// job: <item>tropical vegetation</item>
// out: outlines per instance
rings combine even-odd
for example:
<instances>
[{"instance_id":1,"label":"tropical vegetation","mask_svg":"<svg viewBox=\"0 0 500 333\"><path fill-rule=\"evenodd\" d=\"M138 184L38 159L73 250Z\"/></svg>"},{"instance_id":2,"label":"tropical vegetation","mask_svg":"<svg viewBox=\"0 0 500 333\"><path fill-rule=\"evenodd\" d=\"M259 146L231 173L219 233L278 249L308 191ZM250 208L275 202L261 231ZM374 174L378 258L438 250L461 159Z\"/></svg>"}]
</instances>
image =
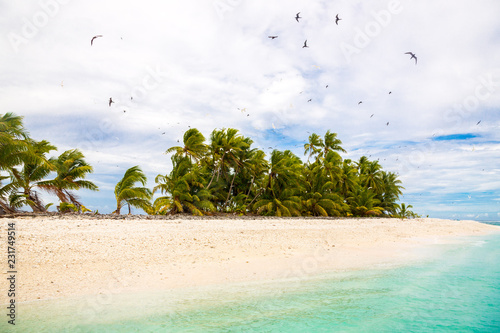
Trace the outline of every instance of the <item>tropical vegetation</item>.
<instances>
[{"instance_id":1,"label":"tropical vegetation","mask_svg":"<svg viewBox=\"0 0 500 333\"><path fill-rule=\"evenodd\" d=\"M170 170L156 175L153 190L148 189L146 175L138 165L129 168L115 186L116 209L113 213L120 214L123 207L127 207L130 215L133 206L151 215L159 215L185 213L202 216L219 213L250 214L272 216L325 216L348 217L388 216L405 218L418 216L410 210L411 206L399 202L403 188L397 174L384 170L378 161L371 161L365 155L356 160L344 158L340 155L346 152L336 133L327 131L323 137L313 132L303 146L304 160L289 150L272 150L268 157L263 150L253 147L254 141L233 128L214 129L207 140L201 132L194 128L189 128L179 145L166 149L165 153L171 155L172 164ZM57 156L47 157L57 148L45 140L37 141L31 138L23 126L21 117L8 113L0 116L0 213L14 212L26 206L35 212L45 212L50 205L42 201L41 192L53 194L59 199L58 210L63 211L84 212L89 210L80 202L75 192L81 189L97 191L99 187L85 178L95 170L86 162L83 153L76 149L68 150Z\"/></svg>"}]
</instances>

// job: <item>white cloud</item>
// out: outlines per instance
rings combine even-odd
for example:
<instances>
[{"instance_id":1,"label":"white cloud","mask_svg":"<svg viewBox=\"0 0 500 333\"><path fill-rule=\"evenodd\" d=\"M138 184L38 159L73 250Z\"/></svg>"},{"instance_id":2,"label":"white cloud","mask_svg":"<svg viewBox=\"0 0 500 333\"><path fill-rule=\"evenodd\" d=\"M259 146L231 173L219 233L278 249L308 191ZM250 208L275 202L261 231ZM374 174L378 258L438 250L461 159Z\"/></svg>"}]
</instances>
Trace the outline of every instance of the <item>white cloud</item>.
<instances>
[{"instance_id":1,"label":"white cloud","mask_svg":"<svg viewBox=\"0 0 500 333\"><path fill-rule=\"evenodd\" d=\"M472 3L468 1L401 1L396 14L384 16L394 1L287 2L237 1L165 3L150 0L134 4L111 1L68 2L59 6L56 14L48 15L46 25L34 20L43 13L51 13L36 3L2 3L4 37L0 41L3 52L0 59L2 103L4 112L13 112L25 116L26 125L35 138L49 140L62 150L84 146L85 153L96 168L96 178L107 188L113 188L103 174L115 173L114 168L140 164L151 176L163 172L170 159L162 153L176 142L189 126L199 128L207 138L214 128L235 127L254 139L256 146L278 145L280 149L289 148L282 142L305 140L311 131L323 134L329 129L338 133L351 159L365 154L378 159L385 168L399 172L408 193L434 191L444 193L498 191L498 168L495 161L498 150L500 120L496 111L500 104L500 54L498 14L500 3L493 0ZM456 133L477 133L482 136L470 142L434 142L431 136ZM274 125L288 140L271 143L263 136ZM346 44L356 45L359 52L348 60L341 47ZM370 33L368 44L359 48L359 32ZM24 40L14 48L9 39L13 32ZM404 52L417 53L417 66ZM90 37L103 34L91 48ZM337 12L342 19L337 27L333 21ZM294 18L299 10L303 19L298 24ZM22 36L37 22L31 36ZM117 102L111 107L107 106L110 96ZM310 48L301 48L306 38ZM279 35L272 41L267 35ZM215 3L226 5L216 9Z\"/></svg>"}]
</instances>

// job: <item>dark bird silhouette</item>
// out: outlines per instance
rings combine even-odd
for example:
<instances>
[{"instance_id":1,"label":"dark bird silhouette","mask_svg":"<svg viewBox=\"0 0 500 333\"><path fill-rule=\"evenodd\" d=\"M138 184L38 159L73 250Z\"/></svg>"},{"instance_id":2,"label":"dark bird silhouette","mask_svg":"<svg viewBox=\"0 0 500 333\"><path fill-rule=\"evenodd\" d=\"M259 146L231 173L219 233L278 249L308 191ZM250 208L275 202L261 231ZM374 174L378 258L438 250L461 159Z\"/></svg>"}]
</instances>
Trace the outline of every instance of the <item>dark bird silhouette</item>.
<instances>
[{"instance_id":1,"label":"dark bird silhouette","mask_svg":"<svg viewBox=\"0 0 500 333\"><path fill-rule=\"evenodd\" d=\"M336 20L335 21L336 25L338 25L338 21L342 20L343 19L339 18L338 13L336 16Z\"/></svg>"},{"instance_id":2,"label":"dark bird silhouette","mask_svg":"<svg viewBox=\"0 0 500 333\"><path fill-rule=\"evenodd\" d=\"M98 35L94 36L91 40L91 47L93 44L93 42L96 38L103 37L103 35Z\"/></svg>"},{"instance_id":3,"label":"dark bird silhouette","mask_svg":"<svg viewBox=\"0 0 500 333\"><path fill-rule=\"evenodd\" d=\"M415 64L417 64L417 58L415 54L411 52L407 52L404 54L408 54L411 55L410 61L411 59L415 59Z\"/></svg>"},{"instance_id":4,"label":"dark bird silhouette","mask_svg":"<svg viewBox=\"0 0 500 333\"><path fill-rule=\"evenodd\" d=\"M374 115L375 114L371 114L370 118L372 118Z\"/></svg>"},{"instance_id":5,"label":"dark bird silhouette","mask_svg":"<svg viewBox=\"0 0 500 333\"><path fill-rule=\"evenodd\" d=\"M273 39L278 38L278 36L268 36L268 38Z\"/></svg>"},{"instance_id":6,"label":"dark bird silhouette","mask_svg":"<svg viewBox=\"0 0 500 333\"><path fill-rule=\"evenodd\" d=\"M299 21L300 20L298 19L303 18L299 16L300 12L297 13L295 18L298 23Z\"/></svg>"},{"instance_id":7,"label":"dark bird silhouette","mask_svg":"<svg viewBox=\"0 0 500 333\"><path fill-rule=\"evenodd\" d=\"M249 114L247 114L247 117L249 117Z\"/></svg>"},{"instance_id":8,"label":"dark bird silhouette","mask_svg":"<svg viewBox=\"0 0 500 333\"><path fill-rule=\"evenodd\" d=\"M330 87L328 86L330 85L326 85L326 88Z\"/></svg>"},{"instance_id":9,"label":"dark bird silhouette","mask_svg":"<svg viewBox=\"0 0 500 333\"><path fill-rule=\"evenodd\" d=\"M476 125L478 125L482 122L480 121L482 120L478 121Z\"/></svg>"},{"instance_id":10,"label":"dark bird silhouette","mask_svg":"<svg viewBox=\"0 0 500 333\"><path fill-rule=\"evenodd\" d=\"M312 100L313 99L309 99L308 102L311 102Z\"/></svg>"},{"instance_id":11,"label":"dark bird silhouette","mask_svg":"<svg viewBox=\"0 0 500 333\"><path fill-rule=\"evenodd\" d=\"M114 104L114 102L111 97L109 100L109 105L110 107L113 102Z\"/></svg>"},{"instance_id":12,"label":"dark bird silhouette","mask_svg":"<svg viewBox=\"0 0 500 333\"><path fill-rule=\"evenodd\" d=\"M123 110L124 113L126 113L126 110Z\"/></svg>"},{"instance_id":13,"label":"dark bird silhouette","mask_svg":"<svg viewBox=\"0 0 500 333\"><path fill-rule=\"evenodd\" d=\"M307 40L306 39L302 48L308 48L307 44Z\"/></svg>"},{"instance_id":14,"label":"dark bird silhouette","mask_svg":"<svg viewBox=\"0 0 500 333\"><path fill-rule=\"evenodd\" d=\"M387 122L386 125L387 127L389 124L389 122Z\"/></svg>"},{"instance_id":15,"label":"dark bird silhouette","mask_svg":"<svg viewBox=\"0 0 500 333\"><path fill-rule=\"evenodd\" d=\"M165 135L165 132L163 132L162 135Z\"/></svg>"},{"instance_id":16,"label":"dark bird silhouette","mask_svg":"<svg viewBox=\"0 0 500 333\"><path fill-rule=\"evenodd\" d=\"M133 97L131 95L130 99L133 100Z\"/></svg>"},{"instance_id":17,"label":"dark bird silhouette","mask_svg":"<svg viewBox=\"0 0 500 333\"><path fill-rule=\"evenodd\" d=\"M358 104L359 105L363 103L362 101L359 101Z\"/></svg>"},{"instance_id":18,"label":"dark bird silhouette","mask_svg":"<svg viewBox=\"0 0 500 333\"><path fill-rule=\"evenodd\" d=\"M390 91L389 94L392 94L392 91Z\"/></svg>"}]
</instances>

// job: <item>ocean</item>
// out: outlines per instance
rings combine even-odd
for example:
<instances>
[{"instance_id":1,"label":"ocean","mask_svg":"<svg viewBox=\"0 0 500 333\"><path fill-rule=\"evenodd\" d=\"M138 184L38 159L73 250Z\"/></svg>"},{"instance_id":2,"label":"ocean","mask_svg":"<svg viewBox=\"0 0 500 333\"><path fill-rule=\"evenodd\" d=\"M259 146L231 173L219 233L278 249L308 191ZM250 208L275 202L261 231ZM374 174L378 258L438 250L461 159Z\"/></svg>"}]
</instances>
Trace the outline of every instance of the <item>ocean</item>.
<instances>
[{"instance_id":1,"label":"ocean","mask_svg":"<svg viewBox=\"0 0 500 333\"><path fill-rule=\"evenodd\" d=\"M500 332L500 234L461 238L456 243L431 245L433 255L407 265L392 267L379 267L366 270L338 272L273 282L228 284L223 286L200 287L167 292L132 294L112 294L70 299L33 302L19 304L15 330L7 325L5 316L0 326L2 332L251 332L443 332L447 331L466 332Z\"/></svg>"}]
</instances>

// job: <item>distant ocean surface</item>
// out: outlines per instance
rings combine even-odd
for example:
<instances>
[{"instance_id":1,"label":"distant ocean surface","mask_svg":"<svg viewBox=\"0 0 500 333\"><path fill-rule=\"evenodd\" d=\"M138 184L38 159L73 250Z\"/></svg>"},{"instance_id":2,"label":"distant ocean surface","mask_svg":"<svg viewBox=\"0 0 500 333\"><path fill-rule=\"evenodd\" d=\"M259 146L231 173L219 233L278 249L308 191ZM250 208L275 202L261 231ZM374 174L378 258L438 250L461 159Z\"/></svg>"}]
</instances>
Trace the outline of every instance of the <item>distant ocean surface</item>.
<instances>
[{"instance_id":1,"label":"distant ocean surface","mask_svg":"<svg viewBox=\"0 0 500 333\"><path fill-rule=\"evenodd\" d=\"M433 256L405 266L335 273L295 280L264 283L233 284L225 286L197 288L167 292L132 295L112 295L108 299L86 298L36 302L19 304L17 332L420 332L424 331L491 332L500 332L500 234L486 236L461 238L460 243L433 245ZM5 318L4 314L0 331L5 332Z\"/></svg>"}]
</instances>

